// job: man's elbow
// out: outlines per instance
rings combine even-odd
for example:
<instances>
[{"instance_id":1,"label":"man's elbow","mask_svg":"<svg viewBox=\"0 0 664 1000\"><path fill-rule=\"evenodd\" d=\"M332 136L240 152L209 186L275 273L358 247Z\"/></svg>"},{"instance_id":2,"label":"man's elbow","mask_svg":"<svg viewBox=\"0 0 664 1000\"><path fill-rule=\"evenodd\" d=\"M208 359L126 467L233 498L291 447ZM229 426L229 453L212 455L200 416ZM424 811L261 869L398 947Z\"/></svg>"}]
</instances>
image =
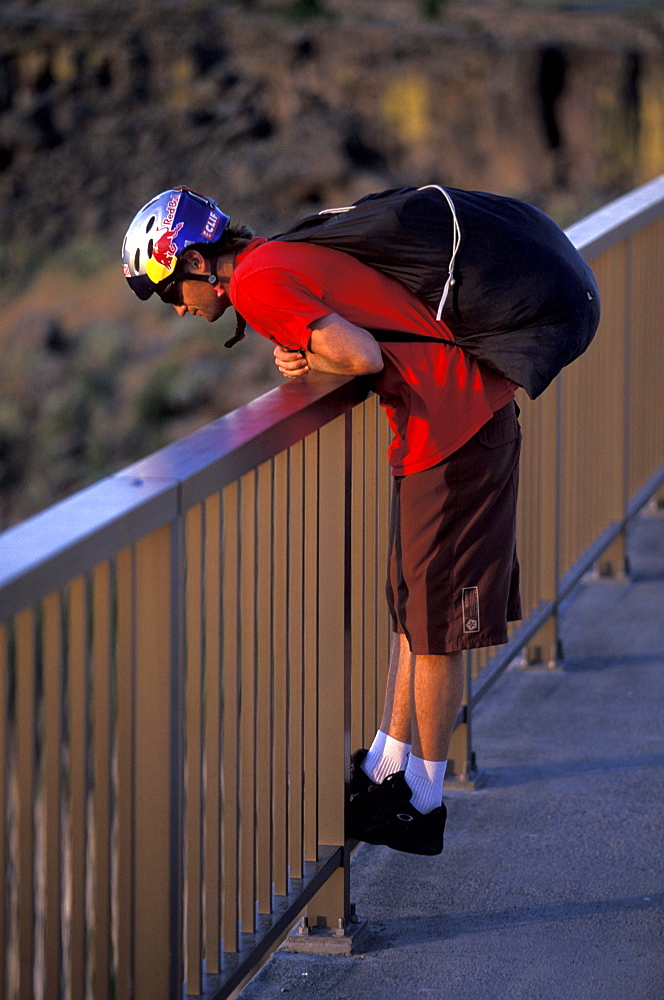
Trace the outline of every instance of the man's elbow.
<instances>
[{"instance_id":1,"label":"man's elbow","mask_svg":"<svg viewBox=\"0 0 664 1000\"><path fill-rule=\"evenodd\" d=\"M379 350L376 352L371 352L359 358L355 359L353 375L371 375L380 373L383 370L384 364L382 355Z\"/></svg>"},{"instance_id":2,"label":"man's elbow","mask_svg":"<svg viewBox=\"0 0 664 1000\"><path fill-rule=\"evenodd\" d=\"M376 361L368 362L361 371L355 373L359 375L371 375L378 374L382 371L384 366L382 358L381 358Z\"/></svg>"}]
</instances>

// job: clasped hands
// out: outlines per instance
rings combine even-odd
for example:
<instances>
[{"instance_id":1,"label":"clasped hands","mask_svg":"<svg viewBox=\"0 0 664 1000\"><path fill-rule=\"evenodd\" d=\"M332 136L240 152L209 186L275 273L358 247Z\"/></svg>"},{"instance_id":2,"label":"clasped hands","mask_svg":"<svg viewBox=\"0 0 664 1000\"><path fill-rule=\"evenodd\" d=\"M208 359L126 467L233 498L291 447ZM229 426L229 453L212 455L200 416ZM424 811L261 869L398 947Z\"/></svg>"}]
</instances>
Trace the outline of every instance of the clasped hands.
<instances>
[{"instance_id":1,"label":"clasped hands","mask_svg":"<svg viewBox=\"0 0 664 1000\"><path fill-rule=\"evenodd\" d=\"M310 371L309 365L304 351L292 351L277 345L274 349L273 353L277 368L284 377L293 379L306 374Z\"/></svg>"}]
</instances>

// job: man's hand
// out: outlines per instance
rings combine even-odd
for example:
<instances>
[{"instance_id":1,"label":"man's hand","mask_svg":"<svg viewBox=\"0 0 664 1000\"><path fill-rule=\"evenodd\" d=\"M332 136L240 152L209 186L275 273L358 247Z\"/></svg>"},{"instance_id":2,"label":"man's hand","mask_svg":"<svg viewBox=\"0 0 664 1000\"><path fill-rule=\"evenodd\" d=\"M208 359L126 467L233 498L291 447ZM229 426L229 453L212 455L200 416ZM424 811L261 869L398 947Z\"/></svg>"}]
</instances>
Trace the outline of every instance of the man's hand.
<instances>
[{"instance_id":1,"label":"man's hand","mask_svg":"<svg viewBox=\"0 0 664 1000\"><path fill-rule=\"evenodd\" d=\"M273 352L277 368L284 377L294 379L306 374L310 371L304 352L300 351L292 351L277 345Z\"/></svg>"}]
</instances>

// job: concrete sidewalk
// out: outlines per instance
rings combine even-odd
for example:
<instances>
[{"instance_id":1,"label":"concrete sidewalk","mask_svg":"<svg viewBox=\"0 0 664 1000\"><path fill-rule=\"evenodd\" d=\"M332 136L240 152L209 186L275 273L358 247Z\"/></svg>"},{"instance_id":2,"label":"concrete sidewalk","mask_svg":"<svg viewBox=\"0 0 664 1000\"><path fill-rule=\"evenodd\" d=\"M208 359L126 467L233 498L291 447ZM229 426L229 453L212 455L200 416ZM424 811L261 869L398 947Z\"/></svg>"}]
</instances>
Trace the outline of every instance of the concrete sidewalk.
<instances>
[{"instance_id":1,"label":"concrete sidewalk","mask_svg":"<svg viewBox=\"0 0 664 1000\"><path fill-rule=\"evenodd\" d=\"M369 927L362 954L349 958L325 958L277 953L241 994L242 1000L271 1000L285 993L292 1000L595 1000L664 1000L664 518L643 516L629 530L632 581L584 583L562 612L562 634L566 658L561 671L537 672L510 669L482 703L475 718L475 748L488 782L479 792L445 794L449 815L444 854L436 858L421 858L363 844L352 861L352 897Z\"/></svg>"}]
</instances>

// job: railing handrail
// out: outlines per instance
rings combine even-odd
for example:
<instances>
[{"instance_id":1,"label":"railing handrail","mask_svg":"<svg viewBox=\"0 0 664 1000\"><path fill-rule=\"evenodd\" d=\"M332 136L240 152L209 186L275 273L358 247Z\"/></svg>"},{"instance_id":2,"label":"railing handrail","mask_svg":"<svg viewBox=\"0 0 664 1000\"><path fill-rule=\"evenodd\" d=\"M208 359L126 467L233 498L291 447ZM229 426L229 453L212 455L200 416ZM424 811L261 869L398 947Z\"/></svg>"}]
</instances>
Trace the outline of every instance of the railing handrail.
<instances>
[{"instance_id":1,"label":"railing handrail","mask_svg":"<svg viewBox=\"0 0 664 1000\"><path fill-rule=\"evenodd\" d=\"M37 601L129 544L174 518L211 492L219 489L362 401L369 392L367 380L313 373L304 383L288 382L135 463L52 506L0 534L0 622Z\"/></svg>"},{"instance_id":2,"label":"railing handrail","mask_svg":"<svg viewBox=\"0 0 664 1000\"><path fill-rule=\"evenodd\" d=\"M602 207L567 228L566 233L579 252L589 261L650 223L655 221L664 214L664 173L648 182Z\"/></svg>"}]
</instances>

